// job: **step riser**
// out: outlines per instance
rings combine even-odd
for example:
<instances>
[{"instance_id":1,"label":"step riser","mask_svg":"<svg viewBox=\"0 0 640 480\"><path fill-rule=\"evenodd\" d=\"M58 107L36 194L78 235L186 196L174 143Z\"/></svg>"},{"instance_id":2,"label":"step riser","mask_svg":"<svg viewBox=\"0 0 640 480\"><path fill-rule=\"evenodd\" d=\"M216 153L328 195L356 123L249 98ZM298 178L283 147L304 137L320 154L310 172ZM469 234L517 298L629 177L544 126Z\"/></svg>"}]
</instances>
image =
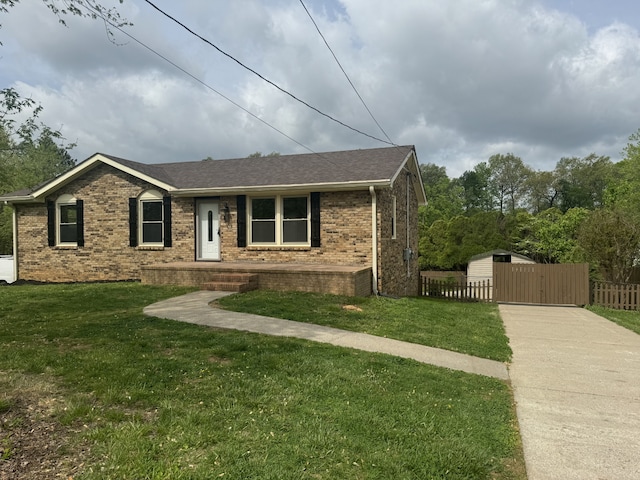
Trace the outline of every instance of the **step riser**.
<instances>
[{"instance_id":1,"label":"step riser","mask_svg":"<svg viewBox=\"0 0 640 480\"><path fill-rule=\"evenodd\" d=\"M218 291L225 291L243 293L248 291L255 290L258 288L257 282L253 283L237 282L208 282L202 285L203 290Z\"/></svg>"},{"instance_id":2,"label":"step riser","mask_svg":"<svg viewBox=\"0 0 640 480\"><path fill-rule=\"evenodd\" d=\"M221 282L244 283L258 283L258 275L250 274L245 274L237 273L239 274L229 273L222 273L218 274L210 274L208 282Z\"/></svg>"}]
</instances>

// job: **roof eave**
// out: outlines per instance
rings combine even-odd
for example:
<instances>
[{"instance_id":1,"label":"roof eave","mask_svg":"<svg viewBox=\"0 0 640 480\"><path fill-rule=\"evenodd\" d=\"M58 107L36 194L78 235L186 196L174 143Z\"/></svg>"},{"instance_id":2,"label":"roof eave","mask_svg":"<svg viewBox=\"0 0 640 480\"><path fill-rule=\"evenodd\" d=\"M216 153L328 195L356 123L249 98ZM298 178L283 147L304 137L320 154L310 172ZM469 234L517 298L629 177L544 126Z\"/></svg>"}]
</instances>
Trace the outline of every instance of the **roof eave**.
<instances>
[{"instance_id":1,"label":"roof eave","mask_svg":"<svg viewBox=\"0 0 640 480\"><path fill-rule=\"evenodd\" d=\"M67 184L83 174L98 166L99 163L102 163L147 182L157 187L170 192L175 190L175 187L120 163L101 154L95 154L76 166L35 191L31 195L35 201L42 201L45 196Z\"/></svg>"},{"instance_id":2,"label":"roof eave","mask_svg":"<svg viewBox=\"0 0 640 480\"><path fill-rule=\"evenodd\" d=\"M338 191L367 190L371 187L389 187L391 183L389 179L374 180L347 182L323 183L297 184L272 185L254 186L250 185L229 187L205 188L192 188L176 189L172 191L172 195L178 197L195 197L246 194L257 193L273 193L285 191L289 193L319 191L325 192Z\"/></svg>"},{"instance_id":3,"label":"roof eave","mask_svg":"<svg viewBox=\"0 0 640 480\"><path fill-rule=\"evenodd\" d=\"M9 204L19 204L38 203L37 199L30 195L26 196L0 197L0 203Z\"/></svg>"},{"instance_id":4,"label":"roof eave","mask_svg":"<svg viewBox=\"0 0 640 480\"><path fill-rule=\"evenodd\" d=\"M420 170L415 149L416 148L412 148L405 158L396 172L393 176L391 180L391 186L394 183L401 172L405 167L410 160L413 160L414 165L417 173L417 177L413 176L414 187L416 191L417 195L418 205L423 206L427 205L426 192L424 188L424 184L420 174Z\"/></svg>"}]
</instances>

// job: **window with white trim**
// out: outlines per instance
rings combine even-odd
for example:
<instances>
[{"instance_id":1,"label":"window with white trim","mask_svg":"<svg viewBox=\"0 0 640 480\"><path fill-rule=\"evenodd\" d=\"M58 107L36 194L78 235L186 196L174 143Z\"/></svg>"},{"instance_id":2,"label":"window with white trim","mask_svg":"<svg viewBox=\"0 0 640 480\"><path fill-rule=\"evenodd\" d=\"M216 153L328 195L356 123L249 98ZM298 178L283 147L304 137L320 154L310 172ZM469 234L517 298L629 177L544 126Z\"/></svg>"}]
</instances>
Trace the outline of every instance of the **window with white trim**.
<instances>
[{"instance_id":1,"label":"window with white trim","mask_svg":"<svg viewBox=\"0 0 640 480\"><path fill-rule=\"evenodd\" d=\"M250 199L249 206L250 243L256 245L310 245L310 209L309 196L287 196L278 195L269 197L256 197Z\"/></svg>"},{"instance_id":2,"label":"window with white trim","mask_svg":"<svg viewBox=\"0 0 640 480\"><path fill-rule=\"evenodd\" d=\"M71 195L67 194L59 197L56 201L55 208L56 206L56 245L67 246L78 246L78 211L77 200Z\"/></svg>"},{"instance_id":3,"label":"window with white trim","mask_svg":"<svg viewBox=\"0 0 640 480\"><path fill-rule=\"evenodd\" d=\"M154 190L150 190L143 193L139 198L139 236L139 245L164 245L163 235L164 231L163 198L161 193Z\"/></svg>"}]
</instances>

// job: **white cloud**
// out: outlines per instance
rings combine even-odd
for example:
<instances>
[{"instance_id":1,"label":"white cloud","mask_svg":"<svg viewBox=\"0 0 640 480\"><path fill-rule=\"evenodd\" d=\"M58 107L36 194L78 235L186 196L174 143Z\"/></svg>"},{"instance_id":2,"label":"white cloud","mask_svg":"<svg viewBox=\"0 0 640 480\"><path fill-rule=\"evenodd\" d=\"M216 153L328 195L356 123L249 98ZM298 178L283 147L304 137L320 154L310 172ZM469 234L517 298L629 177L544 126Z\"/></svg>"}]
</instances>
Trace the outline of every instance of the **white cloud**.
<instances>
[{"instance_id":1,"label":"white cloud","mask_svg":"<svg viewBox=\"0 0 640 480\"><path fill-rule=\"evenodd\" d=\"M534 168L551 169L562 156L583 156L592 152L617 158L626 140L640 125L636 117L640 107L640 37L634 27L618 22L594 30L573 14L522 0L460 0L452 3L435 0L345 0L305 3L377 120L396 143L416 145L421 161L447 165L449 175L456 176L496 153L513 152ZM273 131L132 41L120 48L109 43L99 23L75 18L65 30L40 2L22 3L9 14L12 21L0 30L5 46L0 48L0 81L15 86L44 105L43 120L55 128L63 124L63 134L80 145L73 153L82 158L98 150L142 161L176 161L209 157L244 156L254 151L304 152L302 147ZM245 0L231 2L194 0L179 3L157 0L158 5L292 93L347 124L384 139L344 77L298 2ZM124 14L135 23L127 31L301 143L316 151L381 146L377 142L340 126L305 107L254 76L143 4L124 2Z\"/></svg>"}]
</instances>

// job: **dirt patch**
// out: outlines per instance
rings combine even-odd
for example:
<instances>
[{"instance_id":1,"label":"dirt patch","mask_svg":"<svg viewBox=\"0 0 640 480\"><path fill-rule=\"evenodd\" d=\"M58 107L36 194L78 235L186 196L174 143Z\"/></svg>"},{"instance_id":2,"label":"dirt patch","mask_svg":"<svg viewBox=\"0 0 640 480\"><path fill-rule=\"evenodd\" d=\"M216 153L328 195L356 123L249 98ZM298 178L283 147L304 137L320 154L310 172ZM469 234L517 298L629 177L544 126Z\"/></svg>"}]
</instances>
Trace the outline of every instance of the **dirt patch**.
<instances>
[{"instance_id":1,"label":"dirt patch","mask_svg":"<svg viewBox=\"0 0 640 480\"><path fill-rule=\"evenodd\" d=\"M20 385L11 385L4 381L7 377L0 374L0 382L3 392L0 396L0 480L17 480L72 479L74 475L83 469L87 450L76 444L71 445L70 441L76 431L71 427L63 426L55 417L55 413L61 404L61 400L49 386L41 383L26 385L24 380L20 380Z\"/></svg>"},{"instance_id":2,"label":"dirt patch","mask_svg":"<svg viewBox=\"0 0 640 480\"><path fill-rule=\"evenodd\" d=\"M230 359L213 355L208 358L209 363L211 363L223 365L231 365L232 361Z\"/></svg>"},{"instance_id":3,"label":"dirt patch","mask_svg":"<svg viewBox=\"0 0 640 480\"><path fill-rule=\"evenodd\" d=\"M343 305L342 308L343 310L350 311L362 312L363 311L362 308L359 307L355 305Z\"/></svg>"}]
</instances>

